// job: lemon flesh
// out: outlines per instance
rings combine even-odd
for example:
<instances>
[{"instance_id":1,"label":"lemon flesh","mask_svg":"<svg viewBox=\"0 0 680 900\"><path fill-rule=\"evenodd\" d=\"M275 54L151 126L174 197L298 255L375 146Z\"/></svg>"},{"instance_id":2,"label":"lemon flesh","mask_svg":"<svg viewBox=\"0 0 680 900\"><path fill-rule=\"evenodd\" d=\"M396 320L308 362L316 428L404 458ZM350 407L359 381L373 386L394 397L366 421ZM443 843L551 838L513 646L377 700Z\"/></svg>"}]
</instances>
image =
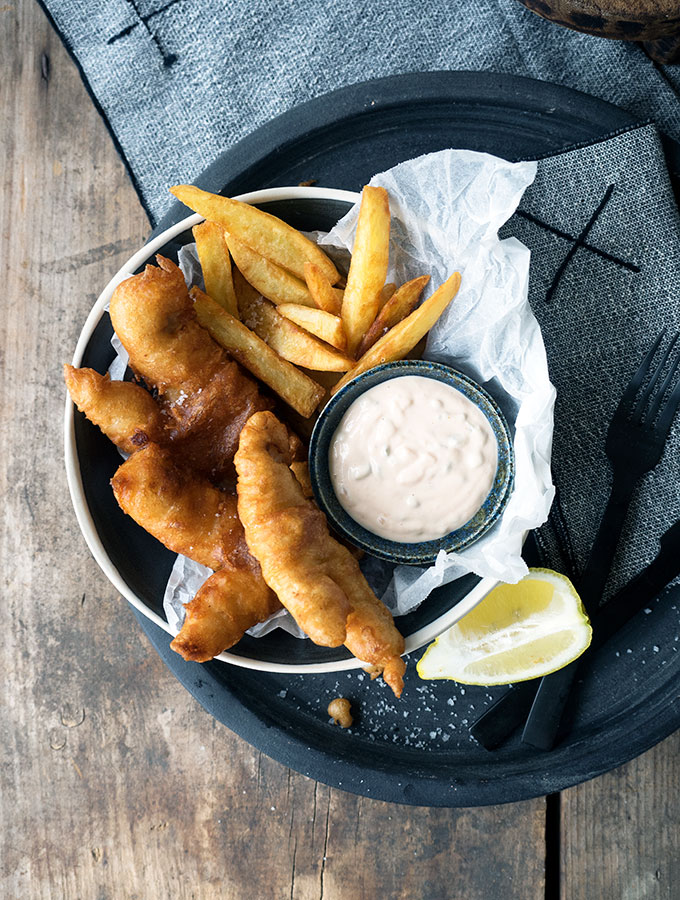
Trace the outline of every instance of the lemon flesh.
<instances>
[{"instance_id":1,"label":"lemon flesh","mask_svg":"<svg viewBox=\"0 0 680 900\"><path fill-rule=\"evenodd\" d=\"M582 654L591 643L592 631L582 602L568 578L552 570L535 568L517 584L499 584L469 613L435 640L427 649L417 666L418 673L422 679L451 679L462 683L486 686L501 685L541 677L564 667Z\"/></svg>"}]
</instances>

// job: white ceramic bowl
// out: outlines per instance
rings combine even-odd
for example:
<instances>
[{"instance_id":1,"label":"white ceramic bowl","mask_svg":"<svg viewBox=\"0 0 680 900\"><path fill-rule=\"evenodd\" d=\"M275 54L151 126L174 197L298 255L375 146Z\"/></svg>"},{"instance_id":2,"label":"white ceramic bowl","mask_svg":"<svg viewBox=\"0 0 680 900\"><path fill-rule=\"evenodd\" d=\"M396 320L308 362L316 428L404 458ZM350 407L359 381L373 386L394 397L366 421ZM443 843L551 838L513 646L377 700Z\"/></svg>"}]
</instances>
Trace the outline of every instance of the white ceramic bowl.
<instances>
[{"instance_id":1,"label":"white ceramic bowl","mask_svg":"<svg viewBox=\"0 0 680 900\"><path fill-rule=\"evenodd\" d=\"M78 413L67 394L65 412L65 463L69 488L78 523L95 560L118 592L146 617L169 634L173 634L161 611L164 587L174 556L118 509L108 483L121 457L99 430ZM77 343L72 362L74 366L88 365L103 373L115 355L109 343L112 331L106 307L115 288L126 277L153 260L156 252L173 257L179 244L192 241L190 229L203 219L195 213L174 225L139 249L109 281L91 310ZM332 672L356 668L362 665L343 648L331 649L318 647L306 640L298 640L278 629L261 639L247 637L217 659L256 670L296 674ZM405 636L407 653L426 645L477 605L496 583L493 579L466 578L438 590L413 613L395 620ZM256 205L273 204L268 209L300 228L326 230L359 198L354 192L312 187L262 189L236 198Z\"/></svg>"}]
</instances>

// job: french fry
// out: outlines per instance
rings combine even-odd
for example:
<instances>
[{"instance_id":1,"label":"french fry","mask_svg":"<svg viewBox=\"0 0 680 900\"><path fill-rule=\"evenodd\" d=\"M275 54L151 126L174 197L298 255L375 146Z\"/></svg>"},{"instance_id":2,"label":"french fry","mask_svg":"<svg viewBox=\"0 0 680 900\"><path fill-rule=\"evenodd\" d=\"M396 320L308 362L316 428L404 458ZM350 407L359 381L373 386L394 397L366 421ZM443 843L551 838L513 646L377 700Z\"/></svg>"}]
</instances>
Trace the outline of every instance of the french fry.
<instances>
[{"instance_id":1,"label":"french fry","mask_svg":"<svg viewBox=\"0 0 680 900\"><path fill-rule=\"evenodd\" d=\"M235 264L250 284L261 294L277 304L290 303L313 306L313 301L305 283L281 267L252 250L245 244L229 233L226 233L226 242Z\"/></svg>"},{"instance_id":2,"label":"french fry","mask_svg":"<svg viewBox=\"0 0 680 900\"><path fill-rule=\"evenodd\" d=\"M339 274L333 263L319 247L295 229L276 217L245 203L201 190L191 185L178 185L170 189L174 196L187 206L208 220L216 222L256 252L304 280L304 261L312 262L321 269L333 285L339 280Z\"/></svg>"},{"instance_id":3,"label":"french fry","mask_svg":"<svg viewBox=\"0 0 680 900\"><path fill-rule=\"evenodd\" d=\"M278 310L282 315L322 340L343 351L348 344L342 321L339 317L320 309L285 303L279 306Z\"/></svg>"},{"instance_id":4,"label":"french fry","mask_svg":"<svg viewBox=\"0 0 680 900\"><path fill-rule=\"evenodd\" d=\"M362 339L358 351L359 358L385 334L400 321L408 315L415 309L422 291L429 280L429 276L422 276L406 283L399 288L386 303L381 310L373 323Z\"/></svg>"},{"instance_id":5,"label":"french fry","mask_svg":"<svg viewBox=\"0 0 680 900\"><path fill-rule=\"evenodd\" d=\"M239 312L239 317L243 319L243 309L252 299L260 298L260 294L244 277L238 268L234 266L233 271L233 281Z\"/></svg>"},{"instance_id":6,"label":"french fry","mask_svg":"<svg viewBox=\"0 0 680 900\"><path fill-rule=\"evenodd\" d=\"M312 263L306 262L304 268L305 280L314 304L319 308L334 315L340 315L343 292L333 287L328 279L318 267Z\"/></svg>"},{"instance_id":7,"label":"french fry","mask_svg":"<svg viewBox=\"0 0 680 900\"><path fill-rule=\"evenodd\" d=\"M232 315L238 318L238 309L237 300L233 285L231 261L224 237L224 229L216 223L205 221L192 229L205 283L206 293L223 307Z\"/></svg>"},{"instance_id":8,"label":"french fry","mask_svg":"<svg viewBox=\"0 0 680 900\"><path fill-rule=\"evenodd\" d=\"M330 346L324 344L292 321L280 314L281 307L277 307L264 298L258 297L241 298L240 310L242 321L283 358L296 365L318 371L345 372L354 365L354 361Z\"/></svg>"},{"instance_id":9,"label":"french fry","mask_svg":"<svg viewBox=\"0 0 680 900\"><path fill-rule=\"evenodd\" d=\"M396 292L396 284L392 283L386 283L383 287L380 294L379 309L381 310Z\"/></svg>"},{"instance_id":10,"label":"french fry","mask_svg":"<svg viewBox=\"0 0 680 900\"><path fill-rule=\"evenodd\" d=\"M364 186L354 244L341 313L348 341L348 353L354 356L361 340L378 313L381 291L385 283L388 265L390 222L389 204L387 192L383 188Z\"/></svg>"},{"instance_id":11,"label":"french fry","mask_svg":"<svg viewBox=\"0 0 680 900\"><path fill-rule=\"evenodd\" d=\"M280 356L252 331L195 286L190 292L194 302L194 307L200 324L208 330L214 339L224 347L232 357L266 384L294 409L308 419L326 393L323 388Z\"/></svg>"},{"instance_id":12,"label":"french fry","mask_svg":"<svg viewBox=\"0 0 680 900\"><path fill-rule=\"evenodd\" d=\"M427 299L409 315L391 329L371 347L331 390L331 394L335 393L347 383L363 372L380 364L404 358L432 327L451 301L458 291L461 279L457 271Z\"/></svg>"}]
</instances>

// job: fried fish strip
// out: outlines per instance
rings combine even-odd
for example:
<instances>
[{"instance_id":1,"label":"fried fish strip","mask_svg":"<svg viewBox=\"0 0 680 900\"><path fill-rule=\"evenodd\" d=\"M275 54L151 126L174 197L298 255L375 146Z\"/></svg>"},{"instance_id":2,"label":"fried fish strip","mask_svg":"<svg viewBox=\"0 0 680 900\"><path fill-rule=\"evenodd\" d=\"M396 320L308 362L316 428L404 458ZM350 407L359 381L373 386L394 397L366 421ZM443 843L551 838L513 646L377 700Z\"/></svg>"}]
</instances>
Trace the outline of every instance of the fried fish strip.
<instances>
[{"instance_id":1,"label":"fried fish strip","mask_svg":"<svg viewBox=\"0 0 680 900\"><path fill-rule=\"evenodd\" d=\"M331 647L343 642L351 652L364 662L381 670L386 681L398 697L402 691L405 666L400 654L404 652L404 642L389 612L374 595L350 552L330 536L323 513L305 498L302 487L289 467L287 431L271 412L261 412L254 415L243 429L236 457L238 508L250 551L259 560L265 580L308 635L317 643Z\"/></svg>"},{"instance_id":2,"label":"fried fish strip","mask_svg":"<svg viewBox=\"0 0 680 900\"><path fill-rule=\"evenodd\" d=\"M112 479L114 494L122 510L167 547L219 572L209 578L186 608L187 614L181 630L171 646L186 659L206 661L238 641L248 629L281 608L275 595L264 582L258 562L249 553L237 511L235 495L220 491L204 479L177 467L170 450L150 443L121 465Z\"/></svg>"},{"instance_id":3,"label":"fried fish strip","mask_svg":"<svg viewBox=\"0 0 680 900\"><path fill-rule=\"evenodd\" d=\"M256 566L252 569L228 563L209 578L185 607L186 613L182 628L169 646L187 660L205 662L237 643L248 629L265 620L282 607L275 595L265 584L258 565L253 561Z\"/></svg>"},{"instance_id":4,"label":"fried fish strip","mask_svg":"<svg viewBox=\"0 0 680 900\"><path fill-rule=\"evenodd\" d=\"M114 495L121 509L169 549L182 554L214 570L221 569L242 546L243 534L237 511L236 497L232 494L221 491L204 479L176 465L169 449L151 443L134 454L118 468L111 481Z\"/></svg>"},{"instance_id":5,"label":"fried fish strip","mask_svg":"<svg viewBox=\"0 0 680 900\"><path fill-rule=\"evenodd\" d=\"M346 597L330 575L326 542L329 538L323 514L306 501L298 482L288 466L290 460L287 430L272 413L254 415L244 427L235 459L237 474L238 509L250 551L260 562L264 578L307 635L316 643L325 646L338 646L344 642L350 606Z\"/></svg>"},{"instance_id":6,"label":"fried fish strip","mask_svg":"<svg viewBox=\"0 0 680 900\"><path fill-rule=\"evenodd\" d=\"M103 376L90 368L77 369L70 365L64 365L63 370L65 382L74 403L113 443L126 453L131 453L150 442L157 443L163 441L163 417L160 409L150 394L143 387L130 382L112 381L108 375Z\"/></svg>"},{"instance_id":7,"label":"fried fish strip","mask_svg":"<svg viewBox=\"0 0 680 900\"><path fill-rule=\"evenodd\" d=\"M233 459L241 428L252 413L270 407L271 403L261 395L257 386L199 324L181 272L173 262L158 256L159 267L147 266L144 272L125 280L116 289L110 302L110 314L115 331L129 354L131 368L151 387L158 391L161 406L169 418L168 438L174 443L176 454L192 468L218 481L233 474Z\"/></svg>"}]
</instances>

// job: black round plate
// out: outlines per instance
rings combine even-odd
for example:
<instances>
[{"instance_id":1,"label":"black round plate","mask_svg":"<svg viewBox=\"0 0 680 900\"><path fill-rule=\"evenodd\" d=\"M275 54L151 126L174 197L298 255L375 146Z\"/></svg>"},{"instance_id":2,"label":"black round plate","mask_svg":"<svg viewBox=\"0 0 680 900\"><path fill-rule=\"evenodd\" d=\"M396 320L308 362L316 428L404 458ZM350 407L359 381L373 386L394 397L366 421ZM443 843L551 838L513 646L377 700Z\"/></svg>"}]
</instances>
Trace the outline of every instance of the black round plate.
<instances>
[{"instance_id":1,"label":"black round plate","mask_svg":"<svg viewBox=\"0 0 680 900\"><path fill-rule=\"evenodd\" d=\"M490 691L443 682L420 682L415 672L415 659L410 657L404 696L396 702L384 685L356 672L319 676L289 676L261 674L218 663L188 664L168 649L168 635L138 615L141 625L168 666L207 711L262 751L298 771L330 785L370 797L418 805L474 806L518 800L553 792L596 776L639 754L675 730L680 723L680 703L677 690L680 653L675 654L680 592L676 590L659 599L650 614L639 616L584 666L584 681L573 698L570 733L550 754L522 749L517 738L490 754L469 737L468 727L503 690ZM636 121L617 107L568 89L513 76L484 73L425 73L388 78L347 88L299 107L269 123L223 155L196 182L204 188L229 194L313 180L325 186L358 190L375 173L413 156L447 147L478 149L511 159L532 158L603 137ZM338 695L349 696L356 714L354 726L346 732L330 724L325 711L329 700ZM157 232L186 215L185 208L176 203L158 226ZM675 166L677 146L667 145Z\"/></svg>"}]
</instances>

